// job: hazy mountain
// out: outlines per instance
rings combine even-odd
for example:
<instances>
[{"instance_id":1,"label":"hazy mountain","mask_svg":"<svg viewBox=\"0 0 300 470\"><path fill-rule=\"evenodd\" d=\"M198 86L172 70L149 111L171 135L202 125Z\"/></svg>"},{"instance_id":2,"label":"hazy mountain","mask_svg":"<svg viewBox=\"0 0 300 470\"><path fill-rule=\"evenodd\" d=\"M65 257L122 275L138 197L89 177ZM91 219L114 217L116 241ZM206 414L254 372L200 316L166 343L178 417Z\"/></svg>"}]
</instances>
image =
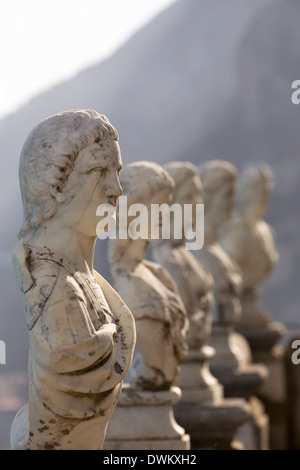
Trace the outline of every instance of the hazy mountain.
<instances>
[{"instance_id":1,"label":"hazy mountain","mask_svg":"<svg viewBox=\"0 0 300 470\"><path fill-rule=\"evenodd\" d=\"M271 310L275 318L290 322L298 322L298 266L300 254L298 203L300 195L300 164L297 126L300 118L300 108L291 103L291 83L300 77L300 47L300 30L296 20L300 17L300 3L291 0L179 0L133 37L111 57L103 62L85 70L75 77L36 97L16 113L0 120L0 145L2 164L0 179L1 202L0 215L2 220L0 261L1 285L0 289L1 301L0 338L7 343L7 366L0 366L4 370L25 368L27 363L27 335L23 310L14 277L10 256L21 220L21 206L17 177L18 160L22 144L31 128L44 118L59 111L75 108L92 108L107 115L119 131L124 164L134 160L145 159L161 162L176 159L192 161L197 164L210 158L222 158L234 162L240 170L254 162L268 161L274 171L276 188L268 219L276 229L281 259L277 270L265 286L265 303ZM109 280L104 242L98 242L96 265Z\"/></svg>"}]
</instances>

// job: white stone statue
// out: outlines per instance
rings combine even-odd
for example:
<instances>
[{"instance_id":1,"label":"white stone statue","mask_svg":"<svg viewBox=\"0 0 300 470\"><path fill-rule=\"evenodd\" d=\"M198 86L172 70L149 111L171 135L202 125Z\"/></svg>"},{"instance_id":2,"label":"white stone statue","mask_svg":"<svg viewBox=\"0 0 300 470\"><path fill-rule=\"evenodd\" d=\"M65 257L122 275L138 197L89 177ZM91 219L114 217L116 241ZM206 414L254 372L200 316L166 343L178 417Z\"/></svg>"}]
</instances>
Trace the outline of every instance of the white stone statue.
<instances>
[{"instance_id":1,"label":"white stone statue","mask_svg":"<svg viewBox=\"0 0 300 470\"><path fill-rule=\"evenodd\" d=\"M240 182L238 196L238 210L234 217L227 223L223 232L221 240L222 245L228 254L234 259L241 269L242 277L242 302L244 315L251 315L248 320L254 322L258 320L258 317L268 316L262 309L258 302L259 296L257 285L267 278L274 268L278 259L278 254L275 245L273 228L264 221L262 217L266 213L273 185L272 180L272 174L268 165L263 164L257 167L250 168L243 173ZM243 322L247 319L243 315Z\"/></svg>"},{"instance_id":2,"label":"white stone statue","mask_svg":"<svg viewBox=\"0 0 300 470\"><path fill-rule=\"evenodd\" d=\"M174 183L165 170L157 163L142 161L129 164L123 171L121 177L122 186L127 199L128 208L136 203L143 204L147 209L149 216L148 232L145 238L110 240L110 264L115 287L131 310L135 318L137 334L137 353L134 359L130 374L131 384L145 390L169 389L176 379L178 374L178 365L183 359L187 353L187 347L186 338L188 323L186 312L180 296L172 279L168 272L159 265L145 259L146 252L151 238L151 231L154 221L150 219L151 209L151 204L166 204L170 202L172 196ZM128 226L133 219L128 216Z\"/></svg>"},{"instance_id":3,"label":"white stone statue","mask_svg":"<svg viewBox=\"0 0 300 470\"><path fill-rule=\"evenodd\" d=\"M239 318L241 313L239 296L241 291L241 274L239 268L229 257L219 243L220 231L222 224L229 219L233 211L235 202L235 189L237 177L237 172L233 165L228 162L215 160L201 165L199 170L201 179L203 186L203 193L205 208L205 234L204 241L205 245L203 249L193 252L196 256L210 271L213 275L215 286L215 296L217 301L216 322L225 324L236 322Z\"/></svg>"},{"instance_id":4,"label":"white stone statue","mask_svg":"<svg viewBox=\"0 0 300 470\"><path fill-rule=\"evenodd\" d=\"M182 390L182 399L175 407L175 417L179 424L183 426L191 436L192 448L231 448L233 436L239 426L243 425L249 417L245 411L246 402L242 400L224 400L223 387L215 376L210 372L210 363L217 352L219 362L219 352L210 346L211 342L211 336L212 312L214 304L214 283L211 273L196 260L192 253L197 253L186 248L186 236L191 230L195 233L202 229L201 220L197 219L196 204L203 204L202 191L202 185L197 167L190 162L170 162L164 166L176 184L172 204L176 215L177 223L172 225L171 238L152 241L152 252L154 259L167 269L172 276L182 297L188 314L190 326L188 337L189 351L187 356L181 365L181 369L177 384ZM188 207L193 206L193 218L186 217L178 218L177 205L181 208L182 214L186 215ZM178 227L181 222L181 235ZM231 310L227 314L231 319ZM221 356L224 351L221 346Z\"/></svg>"},{"instance_id":5,"label":"white stone statue","mask_svg":"<svg viewBox=\"0 0 300 470\"><path fill-rule=\"evenodd\" d=\"M233 369L240 365L239 351L233 343L233 336L234 328L241 315L241 307L240 298L242 282L240 268L229 256L222 247L219 241L222 224L230 218L235 204L235 192L237 177L237 170L230 162L219 160L213 160L199 166L200 176L203 186L203 195L205 207L204 246L201 250L192 251L198 261L202 264L212 273L214 281L214 290L215 302L212 339L211 344L217 349L217 355L212 361L213 366L224 370L225 366Z\"/></svg>"},{"instance_id":6,"label":"white stone statue","mask_svg":"<svg viewBox=\"0 0 300 470\"><path fill-rule=\"evenodd\" d=\"M188 321L186 311L174 282L168 272L158 264L148 261L145 257L152 234L159 231L161 220L151 217L151 205L169 204L172 197L174 183L166 171L159 165L152 162L140 161L128 165L121 173L121 184L127 197L128 213L125 230L129 236L109 240L109 259L115 288L126 302L135 318L137 337L136 350L129 376L129 383L124 384L121 396L115 413L110 422L104 446L104 450L151 449L190 449L190 437L174 418L173 407L181 398L182 394L180 388L174 385L179 373L179 365L187 354L188 347L186 340ZM142 212L137 216L144 228L136 226L136 234L131 229L136 217L129 214L135 212L134 208ZM119 222L123 214L118 215ZM120 228L124 223L118 223Z\"/></svg>"},{"instance_id":7,"label":"white stone statue","mask_svg":"<svg viewBox=\"0 0 300 470\"><path fill-rule=\"evenodd\" d=\"M188 314L190 326L188 336L189 347L193 349L199 348L206 344L211 332L211 313L213 301L213 280L211 275L206 268L200 265L190 251L186 250L184 233L188 230L190 223L192 228L195 229L195 211L193 211L193 218L190 222L187 217L182 217L179 222L182 223L182 237L178 238L174 231L175 225L171 223L171 237L168 239L161 239L153 242L153 258L158 262L172 275L183 301ZM201 183L197 169L192 163L186 162L171 162L163 166L175 182L175 189L172 204L179 204L183 215L185 203L195 206L195 204L203 204Z\"/></svg>"},{"instance_id":8,"label":"white stone statue","mask_svg":"<svg viewBox=\"0 0 300 470\"><path fill-rule=\"evenodd\" d=\"M270 420L270 441L273 448L281 448L286 437L286 425L285 418L280 411L286 407L287 400L286 369L284 362L284 348L278 341L286 332L286 328L282 323L273 321L273 317L263 306L261 300L260 284L269 276L276 265L278 258L273 228L262 219L266 212L273 187L273 181L271 169L265 163L244 171L240 179L238 192L237 211L224 227L221 239L222 246L232 259L239 265L242 275L242 291L241 298L242 314L236 328L247 340L251 348L253 360L264 364L268 371L268 376L259 390L259 397L266 405Z\"/></svg>"},{"instance_id":9,"label":"white stone statue","mask_svg":"<svg viewBox=\"0 0 300 470\"><path fill-rule=\"evenodd\" d=\"M220 240L223 224L231 218L234 210L237 179L237 170L231 163L221 160L213 160L202 164L199 168L202 183L205 208L204 248L193 252L197 258L213 274L215 303L212 333L210 343L216 349L216 354L210 363L211 370L224 386L224 392L226 397L242 397L247 399L251 405L251 420L243 425L237 434L243 442L248 442L251 448L264 449L268 447L265 437L268 432L268 420L262 409L256 406L252 398L254 393L267 377L267 369L261 364L253 364L251 349L245 337L235 331L236 326L240 319L242 311L240 298L242 290L242 278L239 266L228 254L221 245ZM251 444L248 440L251 434L255 437Z\"/></svg>"},{"instance_id":10,"label":"white stone statue","mask_svg":"<svg viewBox=\"0 0 300 470\"><path fill-rule=\"evenodd\" d=\"M172 204L181 208L182 217L179 217L179 213L174 212L176 219L171 225L171 237L154 241L152 250L154 259L161 264L172 276L180 293L187 311L190 325L188 336L189 352L181 368L181 373L177 383L183 390L183 402L193 402L211 404L221 399L223 391L218 381L210 372L208 362L216 353L208 344L211 332L213 299L213 279L208 270L199 263L185 245L186 241L185 236L190 229L197 230L196 223L200 222L196 216L196 204L203 204L201 182L197 168L191 162L171 162L163 166L175 182L175 189ZM187 217L185 212L187 205L193 207L192 218ZM179 403L178 407L182 410L184 406ZM188 430L188 425L185 421L184 427ZM178 230L178 224L181 224L181 231Z\"/></svg>"},{"instance_id":11,"label":"white stone statue","mask_svg":"<svg viewBox=\"0 0 300 470\"><path fill-rule=\"evenodd\" d=\"M67 450L72 449L100 449L103 443L108 422L121 392L122 382L130 367L135 343L134 320L130 311L116 292L93 268L93 261L97 223L96 210L99 205L108 203L116 206L122 190L119 181L121 159L117 132L105 117L92 110L74 110L55 114L37 125L27 137L21 153L19 174L24 212L24 219L19 235L20 240L13 253L14 266L25 309L30 342L29 361L29 403L22 408L16 416L11 429L11 449Z\"/></svg>"}]
</instances>

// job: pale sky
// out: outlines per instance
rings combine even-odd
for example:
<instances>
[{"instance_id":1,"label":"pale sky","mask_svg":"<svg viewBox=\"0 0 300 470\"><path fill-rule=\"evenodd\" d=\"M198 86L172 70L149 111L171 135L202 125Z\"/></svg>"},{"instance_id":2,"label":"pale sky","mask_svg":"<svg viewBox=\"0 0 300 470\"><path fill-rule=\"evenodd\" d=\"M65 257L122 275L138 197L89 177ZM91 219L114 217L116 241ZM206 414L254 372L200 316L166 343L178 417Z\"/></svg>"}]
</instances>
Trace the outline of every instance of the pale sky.
<instances>
[{"instance_id":1,"label":"pale sky","mask_svg":"<svg viewBox=\"0 0 300 470\"><path fill-rule=\"evenodd\" d=\"M110 54L136 31L162 10L172 4L176 0L18 0L0 0L0 118L15 110L33 96L45 90L51 86L72 76L89 65L99 62Z\"/></svg>"}]
</instances>

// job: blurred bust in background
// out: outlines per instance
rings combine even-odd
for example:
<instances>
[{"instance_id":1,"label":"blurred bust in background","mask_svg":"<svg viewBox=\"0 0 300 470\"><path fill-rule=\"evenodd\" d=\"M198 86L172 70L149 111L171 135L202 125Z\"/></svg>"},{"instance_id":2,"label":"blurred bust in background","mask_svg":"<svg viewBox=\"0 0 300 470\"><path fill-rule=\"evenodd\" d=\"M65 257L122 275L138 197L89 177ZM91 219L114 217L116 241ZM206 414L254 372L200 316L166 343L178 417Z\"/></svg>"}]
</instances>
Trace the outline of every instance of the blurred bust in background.
<instances>
[{"instance_id":1,"label":"blurred bust in background","mask_svg":"<svg viewBox=\"0 0 300 470\"><path fill-rule=\"evenodd\" d=\"M262 219L267 211L269 202L273 187L272 175L270 167L264 163L262 165L248 169L242 174L239 186L238 197L238 209L236 214L229 222L226 227L222 236L222 245L226 251L238 264L242 273L242 280L243 290L251 289L265 279L273 271L278 259L278 254L275 245L274 236L274 232L271 226Z\"/></svg>"}]
</instances>

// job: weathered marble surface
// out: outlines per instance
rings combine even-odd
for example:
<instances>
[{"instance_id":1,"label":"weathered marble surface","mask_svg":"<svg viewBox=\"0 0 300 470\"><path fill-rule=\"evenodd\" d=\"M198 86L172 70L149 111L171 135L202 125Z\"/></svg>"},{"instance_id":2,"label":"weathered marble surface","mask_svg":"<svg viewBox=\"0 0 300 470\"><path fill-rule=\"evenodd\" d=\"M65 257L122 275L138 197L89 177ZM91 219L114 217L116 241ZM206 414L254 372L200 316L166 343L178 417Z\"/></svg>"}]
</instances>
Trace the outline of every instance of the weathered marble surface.
<instances>
[{"instance_id":1,"label":"weathered marble surface","mask_svg":"<svg viewBox=\"0 0 300 470\"><path fill-rule=\"evenodd\" d=\"M278 256L273 228L262 219L267 210L273 186L271 170L265 163L257 167L250 168L243 173L240 180L238 195L238 208L236 213L225 226L221 238L221 244L230 257L238 263L242 276L242 292L241 296L242 314L238 327L242 329L255 349L269 349L284 331L279 324L271 323L272 317L263 307L261 303L261 295L259 291L259 286L271 273L275 267L278 260ZM251 334L251 329L256 330Z\"/></svg>"},{"instance_id":2,"label":"weathered marble surface","mask_svg":"<svg viewBox=\"0 0 300 470\"><path fill-rule=\"evenodd\" d=\"M213 347L209 346L212 320L213 296L213 278L207 269L202 266L186 248L184 234L191 228L195 231L197 221L195 217L190 220L182 219L182 236L178 239L178 229L175 237L175 229L171 234L171 238L152 242L152 253L156 261L162 264L172 276L180 292L188 313L190 325L188 337L189 347L189 352L182 364L180 374L177 383L182 390L182 400L174 407L176 420L190 433L192 449L232 449L245 443L233 441L233 437L240 426L249 422L250 414L250 407L244 399L224 399L223 392L223 387L210 370L209 363L216 353ZM180 204L183 211L184 204L194 205L203 203L202 194L202 187L197 168L193 164L186 162L170 162L164 166L176 184L172 204Z\"/></svg>"},{"instance_id":3,"label":"weathered marble surface","mask_svg":"<svg viewBox=\"0 0 300 470\"><path fill-rule=\"evenodd\" d=\"M13 259L18 283L25 308L30 344L28 373L30 382L29 401L17 414L11 429L11 449L98 449L102 446L108 422L121 392L122 380L130 368L135 342L135 329L132 314L117 293L93 268L93 260L97 224L96 209L99 204L110 203L116 205L121 192L119 177L121 159L117 133L106 118L91 110L76 110L57 114L37 125L29 135L23 147L20 160L20 183L24 212L23 224L19 234L20 241L14 250Z\"/></svg>"},{"instance_id":4,"label":"weathered marble surface","mask_svg":"<svg viewBox=\"0 0 300 470\"><path fill-rule=\"evenodd\" d=\"M118 404L109 424L106 439L103 446L104 450L182 450L190 450L190 436L186 433L184 428L178 425L174 417L173 406L181 400L181 391L179 387L173 386L165 390L147 390L136 387L134 388L128 384L124 384Z\"/></svg>"},{"instance_id":5,"label":"weathered marble surface","mask_svg":"<svg viewBox=\"0 0 300 470\"><path fill-rule=\"evenodd\" d=\"M273 272L278 260L274 230L263 218L267 211L273 188L273 181L271 169L268 165L262 164L244 171L240 178L236 213L225 226L221 238L221 243L226 252L234 259L239 266L242 274L242 289L241 298L242 314L236 329L246 337L251 347L253 359L266 365L269 373L267 378L257 392L263 401L270 416L270 423L271 447L275 449L281 449L286 447L287 437L287 382L284 361L284 348L276 342L285 334L286 328L282 323L273 321L272 315L262 305L261 299L260 284Z\"/></svg>"},{"instance_id":6,"label":"weathered marble surface","mask_svg":"<svg viewBox=\"0 0 300 470\"><path fill-rule=\"evenodd\" d=\"M145 257L151 235L151 222L148 237L144 239L139 238L135 240L130 238L110 240L110 264L115 287L131 310L135 318L137 333L137 352L134 359L130 375L132 384L144 389L168 389L176 380L178 373L178 365L185 357L188 349L186 339L188 327L188 321L186 311L177 289L169 273L158 264L148 261ZM122 172L121 179L128 206L137 203L143 203L150 210L151 204L161 204L169 202L173 191L173 182L165 170L157 164L150 162L137 162L129 165Z\"/></svg>"},{"instance_id":7,"label":"weathered marble surface","mask_svg":"<svg viewBox=\"0 0 300 470\"><path fill-rule=\"evenodd\" d=\"M274 232L271 226L262 219L267 211L273 185L272 180L272 176L270 168L265 164L244 171L240 179L238 195L238 205L236 214L228 221L222 234L221 242L223 247L226 251L238 264L241 270L243 290L251 289L265 279L273 270L278 260L278 254L275 245Z\"/></svg>"},{"instance_id":8,"label":"weathered marble surface","mask_svg":"<svg viewBox=\"0 0 300 470\"><path fill-rule=\"evenodd\" d=\"M211 272L214 280L214 292L213 331L210 344L217 350L217 354L210 364L218 369L234 369L245 364L241 360L238 347L235 345L234 328L241 315L241 307L240 298L242 283L240 270L237 264L232 260L221 246L219 241L221 225L231 216L235 202L235 190L237 178L237 172L234 166L228 162L218 160L214 160L199 166L200 176L203 186L203 196L205 207L205 228L204 247L200 250L192 252L197 260Z\"/></svg>"},{"instance_id":9,"label":"weathered marble surface","mask_svg":"<svg viewBox=\"0 0 300 470\"><path fill-rule=\"evenodd\" d=\"M188 347L186 340L188 321L186 311L174 282L168 272L158 264L148 261L145 257L151 236L151 226L154 222L149 218L148 234L143 238L131 239L133 238L110 240L109 244L110 264L115 287L130 308L135 318L137 334L136 350L132 366L129 374L130 384L124 386L118 406L109 426L104 449L190 449L190 439L183 428L176 423L173 412L173 407L181 398L181 389L173 386L179 374L179 365L187 354ZM169 203L172 196L174 184L166 171L156 163L140 161L128 165L121 174L121 182L129 207L137 203L144 204L150 213L151 204L160 204ZM132 219L129 217L128 226Z\"/></svg>"},{"instance_id":10,"label":"weathered marble surface","mask_svg":"<svg viewBox=\"0 0 300 470\"><path fill-rule=\"evenodd\" d=\"M183 365L179 383L183 388L183 394L185 395L193 382L193 388L198 391L198 399L202 389L204 401L212 401L221 395L220 384L210 373L207 361L214 355L214 351L206 345L211 332L213 296L213 278L206 268L199 264L192 254L185 247L184 231L187 220L182 217L182 238L175 238L173 230L170 239L161 239L153 242L152 252L154 259L162 265L170 274L175 282L188 314L190 327L188 333L189 353ZM195 166L188 162L170 162L164 166L176 184L172 204L180 204L183 212L184 204L194 205L203 203L201 192L201 182ZM193 373L189 379L187 370L196 368L198 374ZM195 219L191 219L190 223L194 228Z\"/></svg>"},{"instance_id":11,"label":"weathered marble surface","mask_svg":"<svg viewBox=\"0 0 300 470\"><path fill-rule=\"evenodd\" d=\"M186 225L187 221L183 218L182 239L175 239L172 232L170 239L162 240L153 243L153 257L162 264L172 276L180 293L189 316L190 327L188 337L189 347L193 349L200 348L206 344L211 333L211 327L212 321L211 314L213 302L213 279L210 273L206 268L199 264L185 246L184 230L189 229ZM197 204L203 204L201 182L197 172L197 168L189 162L170 162L164 166L175 182L175 190L172 204L179 204L184 212L184 205L189 204L193 206ZM196 220L193 218L190 222L194 230Z\"/></svg>"},{"instance_id":12,"label":"weathered marble surface","mask_svg":"<svg viewBox=\"0 0 300 470\"><path fill-rule=\"evenodd\" d=\"M212 273L214 281L214 295L215 299L213 325L210 343L216 350L216 355L210 362L211 370L224 386L225 397L243 397L251 401L251 397L267 377L267 369L261 364L251 364L252 358L250 347L246 339L234 330L241 317L241 306L240 297L242 290L242 279L241 272L237 264L225 251L220 242L221 229L223 225L232 215L235 204L235 195L237 179L237 170L231 163L220 160L214 160L203 164L199 167L200 175L203 186L203 197L205 205L205 244L203 249L193 252L197 259L203 265ZM265 448L268 423L266 415L262 412L257 414L258 407L251 406L251 419L248 424L239 430L238 436L242 434L252 435L252 445L259 449Z\"/></svg>"}]
</instances>

